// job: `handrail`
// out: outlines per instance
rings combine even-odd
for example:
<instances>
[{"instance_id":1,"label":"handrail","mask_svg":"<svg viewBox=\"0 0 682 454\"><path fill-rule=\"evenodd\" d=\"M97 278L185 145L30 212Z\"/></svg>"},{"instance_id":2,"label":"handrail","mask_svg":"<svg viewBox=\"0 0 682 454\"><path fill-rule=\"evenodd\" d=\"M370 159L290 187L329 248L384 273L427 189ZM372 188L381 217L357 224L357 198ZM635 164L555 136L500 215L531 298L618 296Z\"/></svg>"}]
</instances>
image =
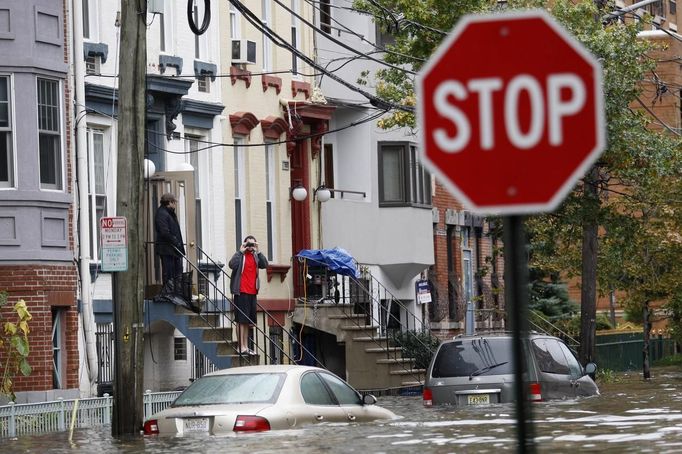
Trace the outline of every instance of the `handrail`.
<instances>
[{"instance_id":1,"label":"handrail","mask_svg":"<svg viewBox=\"0 0 682 454\"><path fill-rule=\"evenodd\" d=\"M529 313L529 323L538 329L546 333L549 333L546 328L542 327L532 319L534 317L538 319L542 322L544 322L545 326L549 326L554 332L559 334L559 336L565 340L570 341L571 346L575 346L576 348L580 346L580 342L562 330L553 323L548 319L543 316L539 311L534 310L530 310Z\"/></svg>"}]
</instances>

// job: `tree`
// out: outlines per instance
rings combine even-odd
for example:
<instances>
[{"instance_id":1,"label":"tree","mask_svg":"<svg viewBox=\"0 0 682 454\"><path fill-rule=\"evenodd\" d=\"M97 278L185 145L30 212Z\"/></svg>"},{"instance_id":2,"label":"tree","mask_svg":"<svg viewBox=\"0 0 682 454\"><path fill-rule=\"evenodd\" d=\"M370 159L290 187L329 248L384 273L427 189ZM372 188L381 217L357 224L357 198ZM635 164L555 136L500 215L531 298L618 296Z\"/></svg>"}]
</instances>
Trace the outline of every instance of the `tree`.
<instances>
[{"instance_id":1,"label":"tree","mask_svg":"<svg viewBox=\"0 0 682 454\"><path fill-rule=\"evenodd\" d=\"M662 191L658 200L664 202L672 199L669 195L680 172L680 159L677 140L650 129L652 118L631 107L638 102L645 76L655 67L656 61L650 57L653 45L637 36L645 22L602 22L605 12L591 1L572 2L561 0L555 2L535 1L509 1L506 9L536 7L546 8L567 30L602 62L608 146L603 155L556 212L528 218L526 226L533 241L532 267L549 274L558 273L568 278L582 275L581 319L581 343L580 358L584 363L594 358L594 335L596 327L596 289L621 289L635 293L637 287L625 283L646 282L651 270L638 259L625 281L617 273L624 265L623 259L627 254L641 256L641 251L626 253L641 244L633 237L645 231L641 214L635 205L629 206L630 201L638 200L644 203L658 197L651 191ZM401 64L418 70L459 18L466 13L489 11L500 8L499 3L473 0L458 2L439 0L356 0L355 6L372 14L379 25L394 32L395 44L389 47L385 59L393 64ZM362 82L374 85L378 96L402 105L415 105L414 82L411 74L395 69L383 69L374 74L363 73ZM379 122L382 127L406 126L415 127L415 116L397 111ZM654 224L648 228L667 229L669 225ZM667 181L667 185L653 186L648 182ZM658 254L657 259L671 259L668 255ZM620 227L633 226L628 231Z\"/></svg>"},{"instance_id":2,"label":"tree","mask_svg":"<svg viewBox=\"0 0 682 454\"><path fill-rule=\"evenodd\" d=\"M0 323L2 327L0 334L0 385L0 395L8 396L11 400L15 400L13 378L19 373L25 376L31 375L31 367L28 361L28 356L30 350L28 336L30 331L28 323L32 318L23 299L14 304L12 314L16 314L15 321L4 320L2 314L7 312L0 312ZM0 311L8 304L7 292L0 290Z\"/></svg>"}]
</instances>

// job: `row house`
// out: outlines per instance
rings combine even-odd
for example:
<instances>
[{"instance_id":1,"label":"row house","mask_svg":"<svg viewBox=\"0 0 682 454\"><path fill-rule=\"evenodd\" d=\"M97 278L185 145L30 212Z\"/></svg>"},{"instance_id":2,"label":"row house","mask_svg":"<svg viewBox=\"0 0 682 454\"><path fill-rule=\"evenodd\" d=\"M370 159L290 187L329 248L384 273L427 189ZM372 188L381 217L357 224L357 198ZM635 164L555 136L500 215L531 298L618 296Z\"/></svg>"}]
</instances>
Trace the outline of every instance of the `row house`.
<instances>
[{"instance_id":1,"label":"row house","mask_svg":"<svg viewBox=\"0 0 682 454\"><path fill-rule=\"evenodd\" d=\"M30 0L22 3L4 0L0 4L0 47L3 58L0 64L0 290L8 293L8 303L1 311L3 320L14 320L12 306L19 300L24 300L33 318L30 322L30 363L33 371L29 377L20 376L13 380L18 402L55 399L59 397L77 397L79 365L78 346L77 268L74 263L76 249L73 222L76 215L73 198L75 192L71 129L73 125L73 88L68 77L68 66L71 47L68 37L68 1ZM0 361L5 365L4 350L0 354Z\"/></svg>"}]
</instances>

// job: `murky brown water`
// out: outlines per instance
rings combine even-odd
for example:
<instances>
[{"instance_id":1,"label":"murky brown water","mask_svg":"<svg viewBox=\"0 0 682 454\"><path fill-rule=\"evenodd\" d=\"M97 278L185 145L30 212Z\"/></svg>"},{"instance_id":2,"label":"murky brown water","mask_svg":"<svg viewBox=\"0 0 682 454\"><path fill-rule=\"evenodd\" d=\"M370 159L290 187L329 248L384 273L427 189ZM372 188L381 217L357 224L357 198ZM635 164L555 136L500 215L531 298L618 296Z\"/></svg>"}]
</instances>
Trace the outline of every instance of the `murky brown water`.
<instances>
[{"instance_id":1,"label":"murky brown water","mask_svg":"<svg viewBox=\"0 0 682 454\"><path fill-rule=\"evenodd\" d=\"M420 397L382 397L379 403L403 417L396 421L363 425L345 424L324 424L293 431L277 431L223 438L199 436L181 438L167 437L138 438L125 441L112 439L109 427L81 430L75 433L71 444L66 433L60 433L2 441L0 453L180 453L241 452L253 454L294 452L298 454L318 453L324 451L343 453L491 453L499 451L516 452L514 408L510 405L460 409L445 407L427 409L422 406ZM601 385L602 396L587 399L533 404L533 412L537 451L541 453L592 452L682 453L682 368L659 369L651 381L645 382L635 373L616 383Z\"/></svg>"}]
</instances>

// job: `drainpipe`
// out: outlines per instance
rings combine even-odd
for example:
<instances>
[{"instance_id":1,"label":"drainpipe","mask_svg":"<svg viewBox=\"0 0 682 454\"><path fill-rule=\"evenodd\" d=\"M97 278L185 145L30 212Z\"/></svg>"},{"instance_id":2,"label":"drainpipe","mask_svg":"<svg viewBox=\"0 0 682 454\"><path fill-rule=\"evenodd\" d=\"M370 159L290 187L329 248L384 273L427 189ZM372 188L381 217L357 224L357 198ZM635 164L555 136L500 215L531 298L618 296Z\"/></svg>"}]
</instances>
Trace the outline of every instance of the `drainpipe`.
<instances>
[{"instance_id":1,"label":"drainpipe","mask_svg":"<svg viewBox=\"0 0 682 454\"><path fill-rule=\"evenodd\" d=\"M91 295L90 260L90 218L88 194L89 190L87 154L87 134L85 116L85 96L84 83L85 67L83 49L83 13L81 0L71 0L72 20L72 39L73 85L75 93L74 108L74 118L77 119L76 126L76 167L77 171L79 220L78 228L79 240L79 272L81 283L81 317L85 340L85 350L87 359L89 383L81 383L81 394L85 397L96 395L96 387L98 372L98 366L95 333L95 326Z\"/></svg>"}]
</instances>

